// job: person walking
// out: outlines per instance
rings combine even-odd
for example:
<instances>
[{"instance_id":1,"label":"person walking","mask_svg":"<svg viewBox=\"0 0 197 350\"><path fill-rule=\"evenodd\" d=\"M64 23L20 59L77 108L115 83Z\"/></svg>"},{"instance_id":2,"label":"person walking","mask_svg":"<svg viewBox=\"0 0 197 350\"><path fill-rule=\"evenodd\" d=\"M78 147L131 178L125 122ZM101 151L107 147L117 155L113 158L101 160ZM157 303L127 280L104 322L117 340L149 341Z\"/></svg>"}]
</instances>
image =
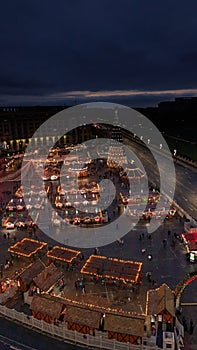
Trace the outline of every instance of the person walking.
<instances>
[{"instance_id":1,"label":"person walking","mask_svg":"<svg viewBox=\"0 0 197 350\"><path fill-rule=\"evenodd\" d=\"M192 335L193 334L194 326L192 318L190 321L189 332L189 334Z\"/></svg>"}]
</instances>

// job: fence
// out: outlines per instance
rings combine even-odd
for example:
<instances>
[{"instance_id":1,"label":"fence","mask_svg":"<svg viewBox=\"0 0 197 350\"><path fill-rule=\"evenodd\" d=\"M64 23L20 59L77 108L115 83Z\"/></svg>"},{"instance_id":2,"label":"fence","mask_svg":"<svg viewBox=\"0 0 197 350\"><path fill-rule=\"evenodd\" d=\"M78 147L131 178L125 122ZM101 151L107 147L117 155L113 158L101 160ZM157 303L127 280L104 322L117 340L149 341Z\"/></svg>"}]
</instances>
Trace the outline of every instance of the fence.
<instances>
[{"instance_id":1,"label":"fence","mask_svg":"<svg viewBox=\"0 0 197 350\"><path fill-rule=\"evenodd\" d=\"M49 324L41 320L36 319L32 316L27 316L26 314L19 312L14 309L10 309L4 306L0 305L0 314L12 320L13 321L17 321L22 324L22 325L47 334L48 335L53 336L65 341L76 343L90 347L98 349L123 350L157 350L158 348L157 346L137 345L133 345L129 343L123 343L113 340L108 339L100 334L96 334L95 336L91 335L86 335L79 333L75 331L68 330L65 325L60 324L59 326L53 324Z\"/></svg>"}]
</instances>

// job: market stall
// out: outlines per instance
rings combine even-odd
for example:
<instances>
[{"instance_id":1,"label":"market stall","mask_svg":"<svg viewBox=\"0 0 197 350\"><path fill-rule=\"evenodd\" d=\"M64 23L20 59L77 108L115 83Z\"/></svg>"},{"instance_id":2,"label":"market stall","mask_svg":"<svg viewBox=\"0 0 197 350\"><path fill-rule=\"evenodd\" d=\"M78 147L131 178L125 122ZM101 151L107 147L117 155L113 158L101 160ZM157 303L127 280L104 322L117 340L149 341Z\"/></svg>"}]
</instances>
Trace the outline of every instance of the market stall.
<instances>
[{"instance_id":1,"label":"market stall","mask_svg":"<svg viewBox=\"0 0 197 350\"><path fill-rule=\"evenodd\" d=\"M18 289L16 281L9 279L6 280L0 283L0 303L1 305L5 305L10 301L16 299L14 298L18 296Z\"/></svg>"},{"instance_id":2,"label":"market stall","mask_svg":"<svg viewBox=\"0 0 197 350\"><path fill-rule=\"evenodd\" d=\"M97 311L92 310L83 308L78 306L70 306L69 304L64 312L65 313L64 318L65 323L66 321L67 327L68 329L79 332L85 334L93 334L96 330L100 330L99 329L102 313Z\"/></svg>"},{"instance_id":3,"label":"market stall","mask_svg":"<svg viewBox=\"0 0 197 350\"><path fill-rule=\"evenodd\" d=\"M63 267L66 264L72 265L75 261L76 262L80 254L80 251L78 251L62 247L56 246L55 246L51 249L53 250L48 251L47 256L50 260L56 264L60 263Z\"/></svg>"},{"instance_id":4,"label":"market stall","mask_svg":"<svg viewBox=\"0 0 197 350\"><path fill-rule=\"evenodd\" d=\"M31 303L30 308L34 317L40 320L42 320L48 323L53 323L59 319L64 308L64 304L63 304L60 299L59 301L51 296L45 295L34 295L32 300Z\"/></svg>"},{"instance_id":5,"label":"market stall","mask_svg":"<svg viewBox=\"0 0 197 350\"><path fill-rule=\"evenodd\" d=\"M186 250L186 253L189 261L193 263L195 263L197 260L197 228L190 228L190 230L186 233L182 234L181 237L185 246Z\"/></svg>"},{"instance_id":6,"label":"market stall","mask_svg":"<svg viewBox=\"0 0 197 350\"><path fill-rule=\"evenodd\" d=\"M120 342L124 342L133 344L137 345L142 344L142 339L144 335L144 333L145 317L135 316L126 316L115 314L110 314L106 313L104 319L104 330L107 331L108 337L110 339L114 339Z\"/></svg>"},{"instance_id":7,"label":"market stall","mask_svg":"<svg viewBox=\"0 0 197 350\"><path fill-rule=\"evenodd\" d=\"M81 273L85 276L95 277L99 278L103 278L107 280L112 280L125 282L132 283L141 283L141 274L142 262L136 262L124 260L119 260L115 258L108 258L104 256L91 255L82 268Z\"/></svg>"},{"instance_id":8,"label":"market stall","mask_svg":"<svg viewBox=\"0 0 197 350\"><path fill-rule=\"evenodd\" d=\"M39 256L39 254L43 255L46 252L47 248L47 243L34 240L28 238L24 238L24 239L18 242L9 248L8 250L10 253L12 257L19 257L31 259L29 258L35 258Z\"/></svg>"},{"instance_id":9,"label":"market stall","mask_svg":"<svg viewBox=\"0 0 197 350\"><path fill-rule=\"evenodd\" d=\"M48 292L54 287L56 283L60 281L61 278L63 278L64 274L59 270L57 268L52 262L49 266L45 267L45 269L39 274L35 277L33 279L33 283L37 289L37 292Z\"/></svg>"},{"instance_id":10,"label":"market stall","mask_svg":"<svg viewBox=\"0 0 197 350\"><path fill-rule=\"evenodd\" d=\"M146 310L146 314L154 317L157 322L161 324L159 325L165 324L167 328L167 330L169 330L173 329L175 318L175 297L173 292L166 284L162 284L159 288L147 291L147 295Z\"/></svg>"},{"instance_id":11,"label":"market stall","mask_svg":"<svg viewBox=\"0 0 197 350\"><path fill-rule=\"evenodd\" d=\"M41 273L45 268L46 267L43 262L40 259L35 262L31 263L18 277L17 279L18 281L18 286L20 291L25 292L29 289L30 285L35 277Z\"/></svg>"}]
</instances>

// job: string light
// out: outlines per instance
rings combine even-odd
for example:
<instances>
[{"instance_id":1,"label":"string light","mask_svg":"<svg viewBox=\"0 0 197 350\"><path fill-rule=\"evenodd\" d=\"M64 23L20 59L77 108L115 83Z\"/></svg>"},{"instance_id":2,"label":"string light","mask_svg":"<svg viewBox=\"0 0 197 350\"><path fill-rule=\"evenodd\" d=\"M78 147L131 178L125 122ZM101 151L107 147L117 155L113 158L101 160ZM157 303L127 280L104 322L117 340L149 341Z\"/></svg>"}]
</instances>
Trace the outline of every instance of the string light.
<instances>
[{"instance_id":1,"label":"string light","mask_svg":"<svg viewBox=\"0 0 197 350\"><path fill-rule=\"evenodd\" d=\"M125 281L130 282L136 282L138 281L141 270L142 264L141 262L135 262L127 260L123 260L115 258L108 258L104 256L95 255L91 255L87 260L81 270L81 273L97 276L102 276L107 278ZM88 269L88 265L90 264L93 259L99 260L98 259L115 262L122 264L133 266L134 265L138 266L138 267L135 278L134 279L132 278L119 277L111 275L107 275L104 271L103 275L100 275L97 273L85 270Z\"/></svg>"},{"instance_id":2,"label":"string light","mask_svg":"<svg viewBox=\"0 0 197 350\"><path fill-rule=\"evenodd\" d=\"M74 250L62 247L56 246L54 246L52 250L47 253L47 257L53 258L59 260L60 260L71 263L81 252L79 251ZM64 253L64 252L69 254L69 253L73 255L73 256L69 258L65 258L58 256L58 252L60 252Z\"/></svg>"},{"instance_id":3,"label":"string light","mask_svg":"<svg viewBox=\"0 0 197 350\"><path fill-rule=\"evenodd\" d=\"M27 257L31 257L32 255L37 253L38 251L43 249L43 248L47 246L47 243L34 240L26 238L25 237L22 241L18 242L14 245L9 248L8 249L9 252L12 253ZM20 250L24 250L25 249L25 245L26 241L28 243L32 243L32 249L30 253L21 252ZM34 249L33 245L37 245L37 249L36 247L33 251L33 247Z\"/></svg>"}]
</instances>

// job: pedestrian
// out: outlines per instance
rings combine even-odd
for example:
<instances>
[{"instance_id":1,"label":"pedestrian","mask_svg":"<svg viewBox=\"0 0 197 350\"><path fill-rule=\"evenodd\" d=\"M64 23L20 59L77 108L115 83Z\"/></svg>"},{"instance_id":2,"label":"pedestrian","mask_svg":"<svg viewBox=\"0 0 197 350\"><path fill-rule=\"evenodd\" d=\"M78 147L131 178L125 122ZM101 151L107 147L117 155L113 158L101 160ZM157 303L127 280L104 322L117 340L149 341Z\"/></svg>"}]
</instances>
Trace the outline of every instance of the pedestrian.
<instances>
[{"instance_id":1,"label":"pedestrian","mask_svg":"<svg viewBox=\"0 0 197 350\"><path fill-rule=\"evenodd\" d=\"M177 233L175 231L174 236L176 239L177 237Z\"/></svg>"},{"instance_id":2,"label":"pedestrian","mask_svg":"<svg viewBox=\"0 0 197 350\"><path fill-rule=\"evenodd\" d=\"M84 260L84 255L85 254L81 253L80 258L81 261Z\"/></svg>"},{"instance_id":3,"label":"pedestrian","mask_svg":"<svg viewBox=\"0 0 197 350\"><path fill-rule=\"evenodd\" d=\"M61 287L64 288L65 284L65 282L63 278L61 280Z\"/></svg>"},{"instance_id":4,"label":"pedestrian","mask_svg":"<svg viewBox=\"0 0 197 350\"><path fill-rule=\"evenodd\" d=\"M171 234L171 231L169 229L168 232L168 238Z\"/></svg>"},{"instance_id":5,"label":"pedestrian","mask_svg":"<svg viewBox=\"0 0 197 350\"><path fill-rule=\"evenodd\" d=\"M140 233L139 238L140 242L142 239L142 235Z\"/></svg>"},{"instance_id":6,"label":"pedestrian","mask_svg":"<svg viewBox=\"0 0 197 350\"><path fill-rule=\"evenodd\" d=\"M99 249L96 247L94 250L94 254L97 255L99 254Z\"/></svg>"},{"instance_id":7,"label":"pedestrian","mask_svg":"<svg viewBox=\"0 0 197 350\"><path fill-rule=\"evenodd\" d=\"M148 282L151 282L151 272L147 272L146 275L146 279L147 277Z\"/></svg>"},{"instance_id":8,"label":"pedestrian","mask_svg":"<svg viewBox=\"0 0 197 350\"><path fill-rule=\"evenodd\" d=\"M188 329L187 322L184 316L183 315L182 321L185 333L186 331L187 333Z\"/></svg>"},{"instance_id":9,"label":"pedestrian","mask_svg":"<svg viewBox=\"0 0 197 350\"><path fill-rule=\"evenodd\" d=\"M10 237L10 233L8 231L7 236L8 240Z\"/></svg>"},{"instance_id":10,"label":"pedestrian","mask_svg":"<svg viewBox=\"0 0 197 350\"><path fill-rule=\"evenodd\" d=\"M120 239L120 245L123 246L124 244L124 240L122 239Z\"/></svg>"},{"instance_id":11,"label":"pedestrian","mask_svg":"<svg viewBox=\"0 0 197 350\"><path fill-rule=\"evenodd\" d=\"M6 235L5 232L3 236L4 238L5 239L6 239Z\"/></svg>"},{"instance_id":12,"label":"pedestrian","mask_svg":"<svg viewBox=\"0 0 197 350\"><path fill-rule=\"evenodd\" d=\"M189 332L189 334L192 335L193 334L194 326L192 318L190 321Z\"/></svg>"}]
</instances>

